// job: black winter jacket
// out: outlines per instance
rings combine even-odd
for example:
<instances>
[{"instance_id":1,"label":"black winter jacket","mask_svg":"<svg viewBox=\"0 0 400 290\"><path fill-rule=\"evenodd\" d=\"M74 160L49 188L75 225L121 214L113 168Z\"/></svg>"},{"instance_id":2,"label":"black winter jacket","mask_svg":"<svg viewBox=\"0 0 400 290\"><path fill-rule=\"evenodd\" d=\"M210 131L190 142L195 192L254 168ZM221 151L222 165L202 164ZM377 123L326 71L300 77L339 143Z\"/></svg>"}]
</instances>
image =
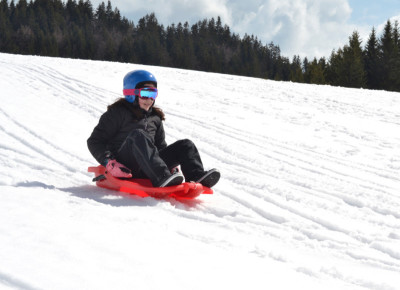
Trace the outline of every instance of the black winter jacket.
<instances>
[{"instance_id":1,"label":"black winter jacket","mask_svg":"<svg viewBox=\"0 0 400 290\"><path fill-rule=\"evenodd\" d=\"M137 104L131 104L124 100L121 100L108 107L108 110L101 116L98 124L93 131L87 142L89 150L95 159L101 164L102 164L106 157L107 151L109 151L115 156L128 135L135 129L141 129L147 132L152 139L155 146L160 150L166 147L165 134L160 114L151 108L149 111L142 110Z\"/></svg>"}]
</instances>

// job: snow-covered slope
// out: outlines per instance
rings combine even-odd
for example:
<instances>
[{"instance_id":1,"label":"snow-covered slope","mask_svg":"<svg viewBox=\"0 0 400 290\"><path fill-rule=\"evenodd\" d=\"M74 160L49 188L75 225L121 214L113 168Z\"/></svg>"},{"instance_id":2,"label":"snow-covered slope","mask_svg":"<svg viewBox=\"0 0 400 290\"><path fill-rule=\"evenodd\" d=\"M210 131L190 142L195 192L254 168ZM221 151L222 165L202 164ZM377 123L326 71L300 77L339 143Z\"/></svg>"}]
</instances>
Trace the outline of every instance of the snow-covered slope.
<instances>
[{"instance_id":1,"label":"snow-covered slope","mask_svg":"<svg viewBox=\"0 0 400 290\"><path fill-rule=\"evenodd\" d=\"M130 64L0 54L0 289L400 289L400 94L387 92L279 82L250 78ZM168 143L184 138L192 139L200 150L206 168L218 167L223 177L212 195L205 195L185 204L172 200L143 199L95 187L86 167L97 164L86 148L86 140L106 107L121 95L123 77L129 70L146 68L157 76L160 92L157 103L166 113L165 127Z\"/></svg>"}]
</instances>

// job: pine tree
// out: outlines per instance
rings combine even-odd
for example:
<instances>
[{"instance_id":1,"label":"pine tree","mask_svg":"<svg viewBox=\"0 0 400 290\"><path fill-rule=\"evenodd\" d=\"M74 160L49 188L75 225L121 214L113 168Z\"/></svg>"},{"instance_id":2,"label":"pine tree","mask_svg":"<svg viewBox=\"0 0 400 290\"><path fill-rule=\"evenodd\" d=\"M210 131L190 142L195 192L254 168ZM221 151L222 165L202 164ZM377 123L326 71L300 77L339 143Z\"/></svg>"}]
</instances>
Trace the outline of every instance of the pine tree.
<instances>
[{"instance_id":1,"label":"pine tree","mask_svg":"<svg viewBox=\"0 0 400 290\"><path fill-rule=\"evenodd\" d=\"M366 83L368 88L373 89L379 89L379 69L378 64L379 60L378 49L378 41L376 36L376 32L375 28L373 28L365 48L364 53L364 59L366 75Z\"/></svg>"},{"instance_id":2,"label":"pine tree","mask_svg":"<svg viewBox=\"0 0 400 290\"><path fill-rule=\"evenodd\" d=\"M96 10L95 16L96 20L100 23L105 23L106 21L106 8L104 2L101 2Z\"/></svg>"},{"instance_id":3,"label":"pine tree","mask_svg":"<svg viewBox=\"0 0 400 290\"><path fill-rule=\"evenodd\" d=\"M393 29L393 40L394 44L393 61L393 67L392 65L393 73L392 71L393 79L393 85L392 89L396 91L400 91L400 37L399 24L397 20L396 19Z\"/></svg>"},{"instance_id":4,"label":"pine tree","mask_svg":"<svg viewBox=\"0 0 400 290\"><path fill-rule=\"evenodd\" d=\"M136 36L138 41L135 44L135 49L139 57L141 63L145 64L156 65L160 65L164 54L165 47L163 41L163 27L159 25L154 13L152 13L140 19L136 30L137 34Z\"/></svg>"},{"instance_id":5,"label":"pine tree","mask_svg":"<svg viewBox=\"0 0 400 290\"><path fill-rule=\"evenodd\" d=\"M298 56L294 56L292 61L290 75L290 81L297 82L301 83L304 82L304 78L302 68L300 57L300 56L296 55Z\"/></svg>"},{"instance_id":6,"label":"pine tree","mask_svg":"<svg viewBox=\"0 0 400 290\"><path fill-rule=\"evenodd\" d=\"M345 81L344 80L344 75L345 73L344 68L344 64L343 49L339 48L337 51L333 50L331 54L329 59L328 64L325 75L326 75L326 80L328 84L335 86L339 86L344 85Z\"/></svg>"},{"instance_id":7,"label":"pine tree","mask_svg":"<svg viewBox=\"0 0 400 290\"><path fill-rule=\"evenodd\" d=\"M192 35L190 34L190 30L189 23L185 21L183 29L183 38L185 45L184 54L184 58L185 68L191 69L195 69L196 63L194 44Z\"/></svg>"},{"instance_id":8,"label":"pine tree","mask_svg":"<svg viewBox=\"0 0 400 290\"><path fill-rule=\"evenodd\" d=\"M344 46L343 49L338 49L337 52L333 51L330 57L325 74L327 83L334 85L359 88L366 86L366 81L360 37L357 31L354 31L351 37L349 37L349 44Z\"/></svg>"},{"instance_id":9,"label":"pine tree","mask_svg":"<svg viewBox=\"0 0 400 290\"><path fill-rule=\"evenodd\" d=\"M315 57L312 62L308 65L307 71L304 73L307 75L306 79L307 79L309 83L316 84L324 84L326 83L324 75L324 61L321 59L319 62Z\"/></svg>"},{"instance_id":10,"label":"pine tree","mask_svg":"<svg viewBox=\"0 0 400 290\"><path fill-rule=\"evenodd\" d=\"M379 45L378 43L379 51L379 62L380 88L387 90L394 90L397 77L395 74L396 72L396 52L397 50L393 36L393 31L391 22L388 20L384 28L383 34L379 40Z\"/></svg>"},{"instance_id":11,"label":"pine tree","mask_svg":"<svg viewBox=\"0 0 400 290\"><path fill-rule=\"evenodd\" d=\"M2 51L9 52L11 40L12 29L10 21L9 22L10 17L10 13L8 5L7 0L1 0L0 3L0 51Z\"/></svg>"},{"instance_id":12,"label":"pine tree","mask_svg":"<svg viewBox=\"0 0 400 290\"><path fill-rule=\"evenodd\" d=\"M343 64L345 68L346 73L344 86L358 88L366 86L366 80L364 66L363 55L361 45L360 34L355 30L352 35L349 39L349 45L344 47L343 54Z\"/></svg>"}]
</instances>

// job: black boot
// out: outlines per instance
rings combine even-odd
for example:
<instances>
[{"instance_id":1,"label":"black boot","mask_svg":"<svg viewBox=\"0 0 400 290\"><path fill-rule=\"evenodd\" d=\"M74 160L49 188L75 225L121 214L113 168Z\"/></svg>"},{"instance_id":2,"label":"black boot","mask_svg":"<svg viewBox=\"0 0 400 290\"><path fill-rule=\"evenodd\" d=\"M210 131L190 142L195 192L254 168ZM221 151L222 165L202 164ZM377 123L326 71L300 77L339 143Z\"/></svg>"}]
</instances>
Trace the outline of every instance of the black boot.
<instances>
[{"instance_id":1,"label":"black boot","mask_svg":"<svg viewBox=\"0 0 400 290\"><path fill-rule=\"evenodd\" d=\"M178 185L182 183L184 179L183 175L178 171L176 171L171 175L166 177L160 181L160 184L155 186L156 187L166 187L171 186Z\"/></svg>"},{"instance_id":2,"label":"black boot","mask_svg":"<svg viewBox=\"0 0 400 290\"><path fill-rule=\"evenodd\" d=\"M215 168L205 172L200 178L196 180L197 183L201 183L204 186L210 188L217 184L219 180L221 175L219 171Z\"/></svg>"}]
</instances>

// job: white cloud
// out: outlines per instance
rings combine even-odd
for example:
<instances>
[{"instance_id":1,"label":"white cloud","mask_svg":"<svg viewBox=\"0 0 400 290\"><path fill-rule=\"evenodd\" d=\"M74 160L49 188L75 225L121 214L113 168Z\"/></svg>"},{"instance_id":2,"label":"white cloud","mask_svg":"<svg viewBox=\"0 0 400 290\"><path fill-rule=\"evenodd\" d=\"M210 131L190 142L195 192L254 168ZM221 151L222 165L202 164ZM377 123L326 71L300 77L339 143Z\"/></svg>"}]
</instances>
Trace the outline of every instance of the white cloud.
<instances>
[{"instance_id":1,"label":"white cloud","mask_svg":"<svg viewBox=\"0 0 400 290\"><path fill-rule=\"evenodd\" d=\"M268 42L272 41L280 47L283 55L290 57L297 53L302 56L315 57L328 56L333 49L344 44L351 33L352 29L347 23L351 13L351 10L346 0L327 0L323 1L313 0L270 0L256 1L246 1L249 7L260 7L255 11L244 10L232 11L233 19L233 30L245 34L243 33L253 34L263 41ZM239 15L243 13L244 17Z\"/></svg>"},{"instance_id":2,"label":"white cloud","mask_svg":"<svg viewBox=\"0 0 400 290\"><path fill-rule=\"evenodd\" d=\"M141 18L147 14L154 12L159 22L166 26L173 23L177 24L180 22L185 23L187 20L191 25L201 20L219 16L227 21L230 17L227 2L226 0L198 0L194 1L190 0L153 0L141 1L117 0L115 6L119 8L123 15L133 16L133 19L135 23Z\"/></svg>"},{"instance_id":3,"label":"white cloud","mask_svg":"<svg viewBox=\"0 0 400 290\"><path fill-rule=\"evenodd\" d=\"M386 27L387 21L383 22L385 23L382 23L376 27L375 28L377 32L378 35L380 35L384 30L385 25ZM392 17L389 19L393 26L395 23L396 20L399 24L400 27L400 15L399 15Z\"/></svg>"}]
</instances>

